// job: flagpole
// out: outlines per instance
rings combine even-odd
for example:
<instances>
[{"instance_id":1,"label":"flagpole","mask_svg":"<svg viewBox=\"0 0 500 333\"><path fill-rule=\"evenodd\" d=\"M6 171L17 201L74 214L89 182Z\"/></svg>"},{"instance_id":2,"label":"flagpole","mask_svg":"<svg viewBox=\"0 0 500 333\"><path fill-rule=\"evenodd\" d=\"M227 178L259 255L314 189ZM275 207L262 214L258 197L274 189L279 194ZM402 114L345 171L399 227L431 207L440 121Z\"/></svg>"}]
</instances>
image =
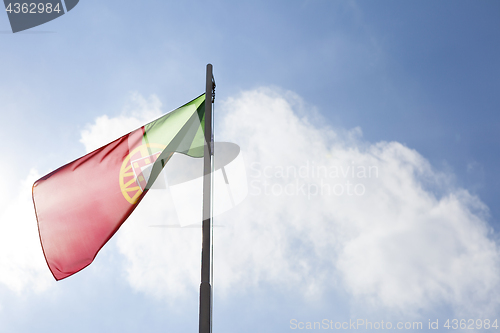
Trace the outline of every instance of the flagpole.
<instances>
[{"instance_id":1,"label":"flagpole","mask_svg":"<svg viewBox=\"0 0 500 333\"><path fill-rule=\"evenodd\" d=\"M212 109L212 96L215 84L213 80L213 69L211 64L207 64L206 71L205 117L205 121L204 125L205 131L204 162L203 191L203 208L202 241L202 252L201 273L200 296L199 325L199 333L211 333L211 321L212 317L211 312L211 301L212 297L211 293L212 289L210 280L211 274L211 225L212 221L211 216L211 199L212 167Z\"/></svg>"}]
</instances>

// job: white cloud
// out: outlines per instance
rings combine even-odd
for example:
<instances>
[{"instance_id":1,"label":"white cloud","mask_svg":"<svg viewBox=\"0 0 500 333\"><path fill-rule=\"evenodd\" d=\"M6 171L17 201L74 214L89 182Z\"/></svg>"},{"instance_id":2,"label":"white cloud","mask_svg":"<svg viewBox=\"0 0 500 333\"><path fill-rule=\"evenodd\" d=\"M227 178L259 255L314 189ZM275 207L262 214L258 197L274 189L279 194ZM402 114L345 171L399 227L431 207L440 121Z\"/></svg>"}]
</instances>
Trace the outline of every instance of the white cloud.
<instances>
[{"instance_id":1,"label":"white cloud","mask_svg":"<svg viewBox=\"0 0 500 333\"><path fill-rule=\"evenodd\" d=\"M181 299L188 294L190 290L196 292L196 286L199 282L200 245L201 237L200 228L163 228L154 226L161 225L177 226L176 213L171 199L167 191L151 190L121 229L119 233L117 242L120 252L126 256L125 272L129 283L136 289L147 293L157 298L167 299L172 303Z\"/></svg>"},{"instance_id":2,"label":"white cloud","mask_svg":"<svg viewBox=\"0 0 500 333\"><path fill-rule=\"evenodd\" d=\"M433 170L427 161L415 151L395 142L366 143L355 139L355 135L339 135L327 128L320 129L305 118L298 118L285 96L263 89L244 93L239 97L228 101L224 107L228 112L221 127L223 135L243 146L251 170L253 164L255 169L250 180L251 187L262 194L250 199L245 211L240 210L238 215L252 217L241 219L234 228L241 229L241 239L233 241L243 248L251 248L251 244L265 244L260 251L260 245L247 252L247 260L256 263L249 267L237 265L237 260L230 264L233 270L244 271L257 279L258 274L274 272L270 278L277 283L288 283L283 277L293 276L310 290L318 287L325 289L337 276L354 297L369 300L374 305L411 312L442 302L452 305L456 311L469 310L490 304L499 290L499 259L498 246L488 236L490 229L482 217L487 214L487 208L478 199L462 189L456 189L448 184L450 177ZM437 198L429 188L441 188L448 183L445 194ZM318 176L323 165L328 172L327 176ZM260 263L268 261L273 268L266 269ZM293 266L293 262L302 264L302 272ZM306 194L300 193L300 183L304 183ZM228 279L228 285L245 282ZM270 169L275 174L268 178ZM287 190L290 195L278 193Z\"/></svg>"},{"instance_id":3,"label":"white cloud","mask_svg":"<svg viewBox=\"0 0 500 333\"><path fill-rule=\"evenodd\" d=\"M97 118L94 124L87 125L86 129L81 132L81 137L80 142L84 145L87 152L92 151L128 133L153 120L161 115L161 103L156 95L151 95L148 100L138 93L132 93L130 99L124 108L121 115L111 118L107 114Z\"/></svg>"},{"instance_id":4,"label":"white cloud","mask_svg":"<svg viewBox=\"0 0 500 333\"><path fill-rule=\"evenodd\" d=\"M488 209L480 200L463 189L454 187L450 175L438 172L417 152L397 142L368 143L361 139L361 130L341 131L318 125L321 120L296 95L271 89L257 89L229 99L217 108L216 141L232 141L242 146L247 167L250 194L243 204L217 219L216 223L226 226L215 230L215 281L218 292L249 291L267 284L281 290L293 290L307 297L320 297L322 291L346 289L353 299L370 307L412 313L445 303L456 312L475 311L485 313L496 310L499 288L499 251L486 220ZM148 195L118 234L117 244L127 261L125 273L132 287L143 292L172 301L183 297L189 290L196 292L199 284L199 272L201 237L199 229L152 228L153 224L176 224L176 212L168 193L159 191ZM82 141L89 147L94 147L93 142L101 142L112 125L123 135L122 124L139 126L140 113L114 118L101 117L82 134Z\"/></svg>"},{"instance_id":5,"label":"white cloud","mask_svg":"<svg viewBox=\"0 0 500 333\"><path fill-rule=\"evenodd\" d=\"M17 293L21 293L27 290L38 292L46 290L50 287L51 283L55 282L47 267L43 254L38 234L37 223L34 211L31 195L31 189L32 185L40 176L36 170L31 170L29 175L16 188L18 191L7 206L3 207L0 216L0 282L11 290Z\"/></svg>"}]
</instances>

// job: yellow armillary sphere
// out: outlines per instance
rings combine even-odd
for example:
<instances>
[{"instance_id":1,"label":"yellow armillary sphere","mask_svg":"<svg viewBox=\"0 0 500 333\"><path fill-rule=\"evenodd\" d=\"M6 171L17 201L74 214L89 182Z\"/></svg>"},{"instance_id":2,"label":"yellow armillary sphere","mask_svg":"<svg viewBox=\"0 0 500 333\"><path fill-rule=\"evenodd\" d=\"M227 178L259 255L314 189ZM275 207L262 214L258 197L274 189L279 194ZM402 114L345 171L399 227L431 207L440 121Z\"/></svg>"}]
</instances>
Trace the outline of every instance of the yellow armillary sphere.
<instances>
[{"instance_id":1,"label":"yellow armillary sphere","mask_svg":"<svg viewBox=\"0 0 500 333\"><path fill-rule=\"evenodd\" d=\"M135 204L140 196L143 192L146 186L149 174L145 175L142 171L151 167L166 146L161 144L152 143L148 144L144 144L132 150L124 160L121 166L119 176L119 183L121 191L125 199L131 204Z\"/></svg>"}]
</instances>

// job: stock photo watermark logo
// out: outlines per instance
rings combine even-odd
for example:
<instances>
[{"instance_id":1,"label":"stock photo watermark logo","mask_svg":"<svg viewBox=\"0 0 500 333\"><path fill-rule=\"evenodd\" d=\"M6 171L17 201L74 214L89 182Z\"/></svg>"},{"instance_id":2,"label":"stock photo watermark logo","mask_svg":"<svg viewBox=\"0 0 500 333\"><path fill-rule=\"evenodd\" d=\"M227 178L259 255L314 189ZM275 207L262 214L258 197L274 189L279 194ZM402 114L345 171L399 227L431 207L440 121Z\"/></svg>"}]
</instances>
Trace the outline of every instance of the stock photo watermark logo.
<instances>
[{"instance_id":1,"label":"stock photo watermark logo","mask_svg":"<svg viewBox=\"0 0 500 333\"><path fill-rule=\"evenodd\" d=\"M204 174L203 159L194 159L183 154L174 154L151 186L150 190L167 190L172 201L178 218L179 225L171 225L167 227L200 227L202 221L209 216L202 216L203 188L203 178ZM213 147L214 157L212 179L212 199L213 205L211 211L212 218L236 207L245 199L248 193L247 176L244 160L239 145L228 142L215 142ZM154 150L151 156L146 157L151 160L141 168L140 162L145 156L135 160L124 160L126 165L130 164L127 170L134 170L133 164L138 163L136 177L139 182L147 183L151 173L151 167L154 163ZM146 178L141 180L140 176Z\"/></svg>"},{"instance_id":2,"label":"stock photo watermark logo","mask_svg":"<svg viewBox=\"0 0 500 333\"><path fill-rule=\"evenodd\" d=\"M313 161L306 161L301 165L264 165L258 162L252 163L250 169L250 195L281 196L305 196L309 199L320 196L346 196L353 197L366 195L366 183L371 179L379 177L379 171L377 165L360 165L352 160L350 165L324 165L316 163Z\"/></svg>"},{"instance_id":3,"label":"stock photo watermark logo","mask_svg":"<svg viewBox=\"0 0 500 333\"><path fill-rule=\"evenodd\" d=\"M23 2L22 0L16 1L8 0L4 0L5 9L8 16L12 31L14 33L22 31L44 24L61 16L73 9L78 4L79 0L34 0Z\"/></svg>"}]
</instances>

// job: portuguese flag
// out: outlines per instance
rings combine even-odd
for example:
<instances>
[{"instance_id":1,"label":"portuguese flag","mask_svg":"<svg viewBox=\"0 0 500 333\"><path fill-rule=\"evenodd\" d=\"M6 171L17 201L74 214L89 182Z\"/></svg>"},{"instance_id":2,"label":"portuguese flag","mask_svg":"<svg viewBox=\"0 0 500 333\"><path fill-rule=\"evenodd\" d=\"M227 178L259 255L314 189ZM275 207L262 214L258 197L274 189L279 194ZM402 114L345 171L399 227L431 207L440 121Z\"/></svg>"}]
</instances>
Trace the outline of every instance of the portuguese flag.
<instances>
[{"instance_id":1,"label":"portuguese flag","mask_svg":"<svg viewBox=\"0 0 500 333\"><path fill-rule=\"evenodd\" d=\"M76 160L65 165L36 181L33 186L33 198L42 248L48 265L56 280L65 278L81 270L90 264L101 249L133 211L152 185L167 162L176 151L193 157L204 157L204 125L205 93L194 100L146 125Z\"/></svg>"}]
</instances>

